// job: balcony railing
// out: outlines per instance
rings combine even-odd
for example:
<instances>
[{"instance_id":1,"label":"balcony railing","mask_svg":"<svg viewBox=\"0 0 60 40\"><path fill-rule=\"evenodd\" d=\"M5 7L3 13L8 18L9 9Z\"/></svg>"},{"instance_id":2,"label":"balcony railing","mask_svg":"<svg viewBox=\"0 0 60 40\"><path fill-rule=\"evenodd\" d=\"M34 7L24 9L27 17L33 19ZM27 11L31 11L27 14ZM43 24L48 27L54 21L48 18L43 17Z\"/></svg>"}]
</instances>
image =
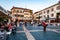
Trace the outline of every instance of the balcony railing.
<instances>
[{"instance_id":1,"label":"balcony railing","mask_svg":"<svg viewBox=\"0 0 60 40\"><path fill-rule=\"evenodd\" d=\"M26 17L20 17L17 19L24 20L32 20L32 18Z\"/></svg>"},{"instance_id":2,"label":"balcony railing","mask_svg":"<svg viewBox=\"0 0 60 40\"><path fill-rule=\"evenodd\" d=\"M60 12L60 10L56 10L56 13Z\"/></svg>"}]
</instances>

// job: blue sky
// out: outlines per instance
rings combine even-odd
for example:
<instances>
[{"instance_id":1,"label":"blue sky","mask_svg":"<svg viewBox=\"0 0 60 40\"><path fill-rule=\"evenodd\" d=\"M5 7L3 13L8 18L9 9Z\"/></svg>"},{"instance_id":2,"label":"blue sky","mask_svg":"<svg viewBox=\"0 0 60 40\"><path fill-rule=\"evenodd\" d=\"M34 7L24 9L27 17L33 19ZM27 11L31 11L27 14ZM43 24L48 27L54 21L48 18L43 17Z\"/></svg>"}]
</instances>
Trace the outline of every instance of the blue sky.
<instances>
[{"instance_id":1,"label":"blue sky","mask_svg":"<svg viewBox=\"0 0 60 40\"><path fill-rule=\"evenodd\" d=\"M9 10L13 7L13 6L18 7L26 8L34 10L34 12L37 11L41 10L45 8L55 4L58 3L59 0L0 0L0 7L1 5L4 9Z\"/></svg>"}]
</instances>

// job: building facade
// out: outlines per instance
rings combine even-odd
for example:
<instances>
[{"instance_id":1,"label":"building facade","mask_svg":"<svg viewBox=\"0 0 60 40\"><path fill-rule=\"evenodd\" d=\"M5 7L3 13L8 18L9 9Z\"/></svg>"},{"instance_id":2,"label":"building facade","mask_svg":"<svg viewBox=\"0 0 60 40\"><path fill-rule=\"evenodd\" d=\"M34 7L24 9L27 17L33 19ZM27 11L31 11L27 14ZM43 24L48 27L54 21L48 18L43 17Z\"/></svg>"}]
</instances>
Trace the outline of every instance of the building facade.
<instances>
[{"instance_id":1,"label":"building facade","mask_svg":"<svg viewBox=\"0 0 60 40\"><path fill-rule=\"evenodd\" d=\"M32 16L33 10L32 10L25 8L13 7L11 10L11 14L15 16L16 18L12 20L18 19L18 21L31 21L32 20Z\"/></svg>"},{"instance_id":2,"label":"building facade","mask_svg":"<svg viewBox=\"0 0 60 40\"><path fill-rule=\"evenodd\" d=\"M0 20L1 22L4 21L10 22L12 17L12 16L9 15L9 12L2 7L0 5Z\"/></svg>"},{"instance_id":3,"label":"building facade","mask_svg":"<svg viewBox=\"0 0 60 40\"><path fill-rule=\"evenodd\" d=\"M34 16L35 15L36 15L35 20L37 19L40 20L45 20L50 23L56 22L60 22L59 19L60 21L60 2L58 2L58 3L49 7L39 11L35 12Z\"/></svg>"}]
</instances>

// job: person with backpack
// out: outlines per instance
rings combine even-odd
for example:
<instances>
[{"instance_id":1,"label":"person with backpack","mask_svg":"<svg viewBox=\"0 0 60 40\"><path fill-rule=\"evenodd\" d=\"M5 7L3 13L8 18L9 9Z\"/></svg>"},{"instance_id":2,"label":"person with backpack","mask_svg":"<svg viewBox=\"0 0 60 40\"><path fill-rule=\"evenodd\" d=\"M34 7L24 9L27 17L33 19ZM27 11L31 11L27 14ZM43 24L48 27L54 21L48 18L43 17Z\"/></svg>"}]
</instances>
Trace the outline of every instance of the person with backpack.
<instances>
[{"instance_id":1,"label":"person with backpack","mask_svg":"<svg viewBox=\"0 0 60 40\"><path fill-rule=\"evenodd\" d=\"M45 33L46 30L47 24L45 21L41 23L43 24L41 25L45 28L43 29Z\"/></svg>"}]
</instances>

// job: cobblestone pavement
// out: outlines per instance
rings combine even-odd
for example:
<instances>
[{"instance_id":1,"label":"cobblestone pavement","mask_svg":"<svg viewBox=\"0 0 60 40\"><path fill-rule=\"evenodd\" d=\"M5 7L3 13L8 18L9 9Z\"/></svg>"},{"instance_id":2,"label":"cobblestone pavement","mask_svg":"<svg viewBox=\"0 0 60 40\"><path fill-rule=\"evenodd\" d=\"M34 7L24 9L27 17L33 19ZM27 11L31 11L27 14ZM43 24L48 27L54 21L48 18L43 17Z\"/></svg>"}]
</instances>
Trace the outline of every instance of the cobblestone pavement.
<instances>
[{"instance_id":1,"label":"cobblestone pavement","mask_svg":"<svg viewBox=\"0 0 60 40\"><path fill-rule=\"evenodd\" d=\"M32 24L27 24L27 26L21 25L18 27L17 28L16 34L11 34L8 38L7 40L60 40L60 27L56 26L50 25L47 26L46 32L43 31L43 26L38 26L37 24L31 25Z\"/></svg>"}]
</instances>

